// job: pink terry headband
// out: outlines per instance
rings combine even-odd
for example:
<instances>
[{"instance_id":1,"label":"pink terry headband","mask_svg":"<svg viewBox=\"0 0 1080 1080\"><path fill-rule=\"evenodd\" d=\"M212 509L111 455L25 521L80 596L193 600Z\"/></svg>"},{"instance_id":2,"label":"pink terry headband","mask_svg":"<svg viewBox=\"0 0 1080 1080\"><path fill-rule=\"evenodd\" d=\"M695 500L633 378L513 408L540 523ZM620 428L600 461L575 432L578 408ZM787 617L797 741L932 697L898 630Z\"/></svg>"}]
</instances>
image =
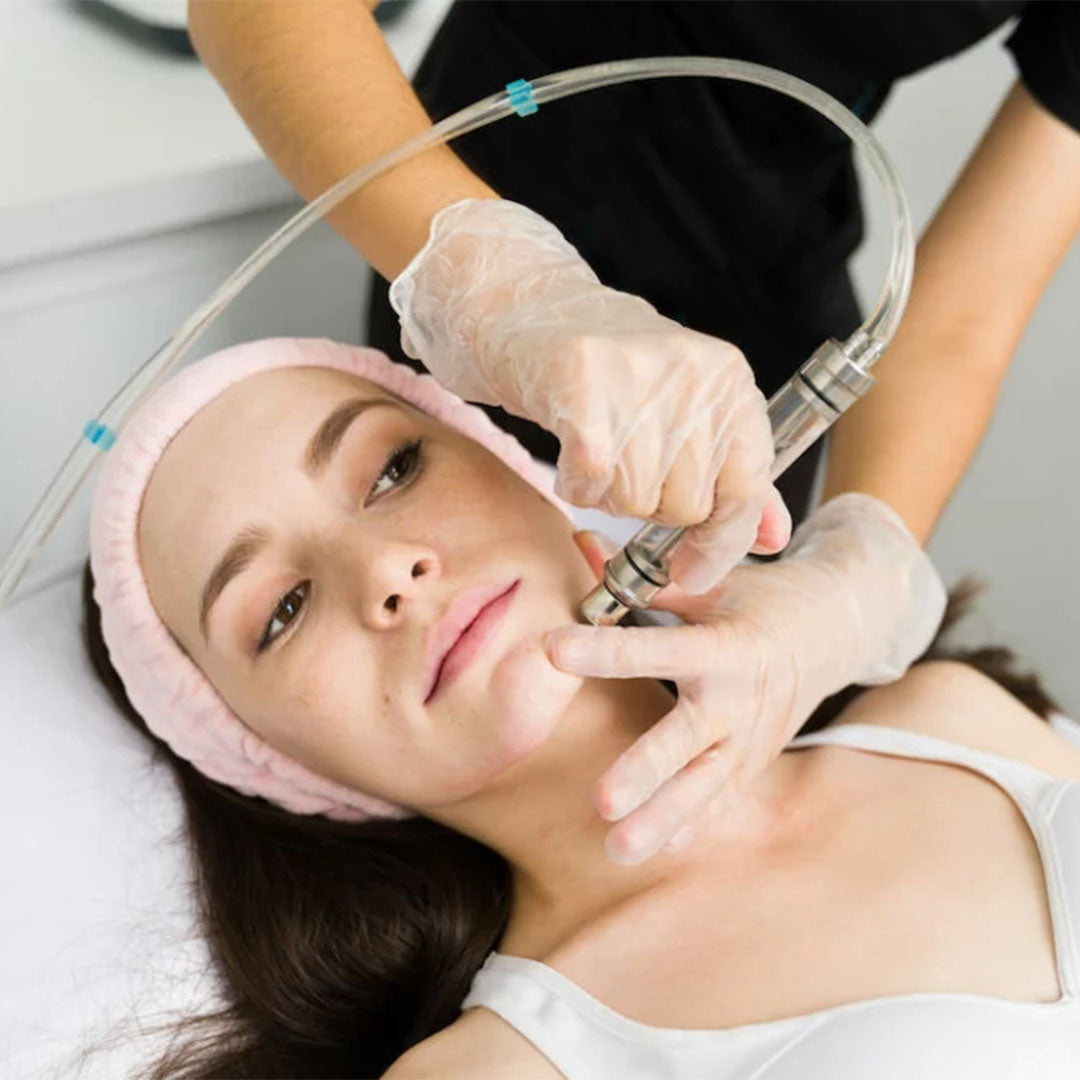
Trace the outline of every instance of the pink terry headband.
<instances>
[{"instance_id":1,"label":"pink terry headband","mask_svg":"<svg viewBox=\"0 0 1080 1080\"><path fill-rule=\"evenodd\" d=\"M553 493L551 475L510 435L496 426L483 411L446 390L429 375L419 375L375 349L343 345L326 340L278 338L252 342L226 349L188 367L164 385L130 418L106 456L94 492L91 520L91 563L104 640L131 702L150 730L207 776L249 795L258 795L293 812L356 822L372 817L406 818L414 815L408 809L330 781L269 746L240 720L171 636L153 606L137 555L137 522L142 499L154 467L172 439L195 414L232 385L256 373L284 367L311 366L337 369L372 381L483 445L565 513L569 510Z\"/></svg>"}]
</instances>

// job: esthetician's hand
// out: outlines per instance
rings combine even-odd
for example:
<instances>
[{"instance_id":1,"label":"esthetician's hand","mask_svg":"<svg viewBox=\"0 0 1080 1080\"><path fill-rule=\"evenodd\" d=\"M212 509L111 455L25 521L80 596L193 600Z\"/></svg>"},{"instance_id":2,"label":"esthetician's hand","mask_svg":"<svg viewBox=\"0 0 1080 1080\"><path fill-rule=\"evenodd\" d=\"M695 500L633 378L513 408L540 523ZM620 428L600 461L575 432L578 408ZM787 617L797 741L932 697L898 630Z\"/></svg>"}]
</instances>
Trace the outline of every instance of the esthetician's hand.
<instances>
[{"instance_id":1,"label":"esthetician's hand","mask_svg":"<svg viewBox=\"0 0 1080 1080\"><path fill-rule=\"evenodd\" d=\"M679 849L692 839L709 814L727 809L781 752L822 699L852 683L873 684L897 680L930 643L944 612L945 590L931 562L894 512L870 495L845 494L824 505L798 529L784 557L777 562L736 567L720 586L704 596L688 597L673 585L662 591L652 606L674 612L686 625L651 627L565 627L547 634L544 646L553 665L571 674L616 678L653 677L674 680L679 691L677 705L616 760L594 789L594 804L603 818L620 823L607 833L606 852L617 863L641 863L669 843ZM577 541L598 574L615 547L595 533L581 533Z\"/></svg>"},{"instance_id":2,"label":"esthetician's hand","mask_svg":"<svg viewBox=\"0 0 1080 1080\"><path fill-rule=\"evenodd\" d=\"M467 199L445 208L432 219L429 241L391 285L390 300L401 321L403 351L422 361L444 385L471 401L495 404L538 423L560 438L556 492L572 504L599 508L613 514L689 526L672 567L672 578L687 593L699 593L716 584L750 550L763 554L781 550L790 536L790 517L769 477L774 452L765 403L745 357L733 344L688 329L661 315L644 299L606 287L555 226L523 205L499 199Z\"/></svg>"}]
</instances>

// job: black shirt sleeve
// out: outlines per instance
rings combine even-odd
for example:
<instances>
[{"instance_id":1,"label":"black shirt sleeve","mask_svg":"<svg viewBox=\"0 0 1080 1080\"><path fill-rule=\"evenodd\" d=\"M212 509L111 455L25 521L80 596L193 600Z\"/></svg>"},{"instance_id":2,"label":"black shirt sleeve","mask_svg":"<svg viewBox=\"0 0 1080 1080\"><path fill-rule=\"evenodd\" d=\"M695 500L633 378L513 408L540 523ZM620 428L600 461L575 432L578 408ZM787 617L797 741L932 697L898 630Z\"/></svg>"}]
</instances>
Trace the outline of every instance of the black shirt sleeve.
<instances>
[{"instance_id":1,"label":"black shirt sleeve","mask_svg":"<svg viewBox=\"0 0 1080 1080\"><path fill-rule=\"evenodd\" d=\"M1023 84L1042 106L1075 129L1080 131L1080 2L1076 0L1032 0L1026 6L1015 29L1005 43L1014 56Z\"/></svg>"}]
</instances>

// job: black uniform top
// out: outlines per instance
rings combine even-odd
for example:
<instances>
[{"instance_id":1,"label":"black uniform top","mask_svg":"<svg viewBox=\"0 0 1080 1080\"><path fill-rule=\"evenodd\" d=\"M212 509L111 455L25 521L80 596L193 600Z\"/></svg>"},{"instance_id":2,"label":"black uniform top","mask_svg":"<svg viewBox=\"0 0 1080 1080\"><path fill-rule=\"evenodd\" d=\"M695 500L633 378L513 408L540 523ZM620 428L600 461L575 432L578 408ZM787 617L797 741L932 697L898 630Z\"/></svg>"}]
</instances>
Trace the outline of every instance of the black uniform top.
<instances>
[{"instance_id":1,"label":"black uniform top","mask_svg":"<svg viewBox=\"0 0 1080 1080\"><path fill-rule=\"evenodd\" d=\"M681 323L734 342L748 354L763 392L771 394L823 339L849 334L861 320L846 272L846 260L862 239L862 217L851 145L844 134L806 106L769 90L721 79L663 78L596 90L542 106L532 117L506 119L452 144L468 165L505 197L524 203L557 224L607 285L640 295ZM751 60L795 74L832 94L868 122L877 114L895 81L965 49L1016 15L1017 23L1007 42L1025 84L1044 107L1080 129L1080 2L881 2L732 2L728 0L579 2L465 0L454 5L430 46L414 82L432 118L439 119L513 82L604 60L673 55L708 55ZM372 339L395 353L396 323L384 310L374 312ZM553 460L554 441L511 420L510 426L534 452Z\"/></svg>"}]
</instances>

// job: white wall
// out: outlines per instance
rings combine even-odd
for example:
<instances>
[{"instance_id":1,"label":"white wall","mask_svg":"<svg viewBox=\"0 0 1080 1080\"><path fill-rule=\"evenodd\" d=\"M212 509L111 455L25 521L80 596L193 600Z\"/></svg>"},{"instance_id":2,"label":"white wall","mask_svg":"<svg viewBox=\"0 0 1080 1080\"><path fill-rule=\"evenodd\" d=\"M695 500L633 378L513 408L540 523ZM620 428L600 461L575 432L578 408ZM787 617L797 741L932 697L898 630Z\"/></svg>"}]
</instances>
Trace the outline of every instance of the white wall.
<instances>
[{"instance_id":1,"label":"white wall","mask_svg":"<svg viewBox=\"0 0 1080 1080\"><path fill-rule=\"evenodd\" d=\"M1007 376L993 422L980 451L933 536L929 550L949 583L971 573L989 585L960 640L1008 644L1037 672L1067 710L1080 714L1080 585L1074 560L1080 529L1080 458L1072 438L1078 426L1072 410L1080 397L1080 244L1074 244L1034 315ZM922 230L1016 76L1010 56L1000 45L1001 33L960 57L937 66L897 87L874 127L896 161L907 190L917 230ZM871 210L869 240L855 262L856 276L865 305L874 299L882 281L888 238L874 179L865 175L863 187Z\"/></svg>"},{"instance_id":2,"label":"white wall","mask_svg":"<svg viewBox=\"0 0 1080 1080\"><path fill-rule=\"evenodd\" d=\"M0 500L0 553L6 553L24 519L78 438L83 425L139 366L261 241L282 223L294 207L285 207L87 252L0 273ZM347 245L323 224L274 265L222 317L194 347L192 359L244 339L277 335L318 336L358 342L366 271ZM90 487L87 483L28 574L24 588L84 554Z\"/></svg>"}]
</instances>

